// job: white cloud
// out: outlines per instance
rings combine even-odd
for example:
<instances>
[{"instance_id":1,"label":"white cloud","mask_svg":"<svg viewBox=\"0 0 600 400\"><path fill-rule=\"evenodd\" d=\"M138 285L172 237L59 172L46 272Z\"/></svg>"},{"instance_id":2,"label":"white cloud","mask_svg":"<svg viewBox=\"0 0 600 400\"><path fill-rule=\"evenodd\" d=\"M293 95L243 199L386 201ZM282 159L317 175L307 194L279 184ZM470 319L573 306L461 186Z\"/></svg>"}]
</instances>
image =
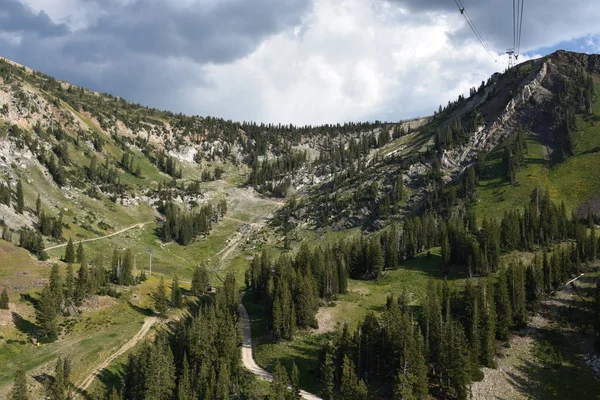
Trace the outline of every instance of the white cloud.
<instances>
[{"instance_id":1,"label":"white cloud","mask_svg":"<svg viewBox=\"0 0 600 400\"><path fill-rule=\"evenodd\" d=\"M28 4L35 13L44 10L43 16L24 15L23 30L9 30L0 36L0 53L63 79L120 95L133 101L173 111L243 120L305 124L332 123L363 120L397 120L431 113L440 104L452 100L506 66L506 55L500 54L495 64L478 43L451 0L260 0L250 4L243 0L17 0ZM587 49L600 49L597 23L600 13L595 0L581 0L567 8L558 0L529 2L525 11L523 49L530 50L589 35ZM468 8L491 48L503 51L511 43L510 7L494 2L471 2ZM69 29L51 23L65 23ZM520 63L528 58L521 54Z\"/></svg>"},{"instance_id":2,"label":"white cloud","mask_svg":"<svg viewBox=\"0 0 600 400\"><path fill-rule=\"evenodd\" d=\"M304 124L333 123L341 121L375 118L394 120L430 113L437 107L436 101L445 101L464 92L474 83L487 78L497 66L478 45L473 44L457 50L448 35L455 26L461 26L460 17L431 14L424 25L413 22L399 7L388 4L385 8L377 1L355 0L317 0L312 15L307 16L301 25L267 39L255 52L245 58L226 65L211 65L204 70L213 86L197 89L188 99L190 105L195 104L199 113L206 111L235 119Z\"/></svg>"}]
</instances>

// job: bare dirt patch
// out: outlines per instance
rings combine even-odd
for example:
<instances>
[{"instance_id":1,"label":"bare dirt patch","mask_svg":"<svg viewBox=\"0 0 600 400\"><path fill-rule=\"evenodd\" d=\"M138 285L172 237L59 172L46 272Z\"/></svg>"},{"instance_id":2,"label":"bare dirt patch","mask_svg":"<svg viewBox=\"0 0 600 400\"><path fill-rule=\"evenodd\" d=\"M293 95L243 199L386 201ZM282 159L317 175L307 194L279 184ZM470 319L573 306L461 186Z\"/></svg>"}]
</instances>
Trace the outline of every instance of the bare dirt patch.
<instances>
[{"instance_id":1,"label":"bare dirt patch","mask_svg":"<svg viewBox=\"0 0 600 400\"><path fill-rule=\"evenodd\" d=\"M320 307L317 313L316 317L318 324L318 329L312 329L311 332L317 334L322 334L330 332L335 330L337 326L336 319L332 311L334 309L327 307Z\"/></svg>"},{"instance_id":2,"label":"bare dirt patch","mask_svg":"<svg viewBox=\"0 0 600 400\"><path fill-rule=\"evenodd\" d=\"M85 300L84 300L80 310L85 312L90 311L97 311L109 308L117 303L113 297L107 296L101 296L95 295Z\"/></svg>"},{"instance_id":3,"label":"bare dirt patch","mask_svg":"<svg viewBox=\"0 0 600 400\"><path fill-rule=\"evenodd\" d=\"M14 304L13 303L9 303L9 308L8 310L2 309L0 309L0 326L7 326L11 327L14 326L13 316L13 312L16 312L16 308Z\"/></svg>"},{"instance_id":4,"label":"bare dirt patch","mask_svg":"<svg viewBox=\"0 0 600 400\"><path fill-rule=\"evenodd\" d=\"M519 391L514 383L517 380L526 379L522 371L519 367L532 358L532 352L534 340L531 336L515 336L510 340L510 348L501 348L501 357L497 358L498 366L496 369L488 368L483 368L484 376L483 380L479 382L475 382L472 386L473 399L480 400L519 400L528 398L525 394Z\"/></svg>"}]
</instances>

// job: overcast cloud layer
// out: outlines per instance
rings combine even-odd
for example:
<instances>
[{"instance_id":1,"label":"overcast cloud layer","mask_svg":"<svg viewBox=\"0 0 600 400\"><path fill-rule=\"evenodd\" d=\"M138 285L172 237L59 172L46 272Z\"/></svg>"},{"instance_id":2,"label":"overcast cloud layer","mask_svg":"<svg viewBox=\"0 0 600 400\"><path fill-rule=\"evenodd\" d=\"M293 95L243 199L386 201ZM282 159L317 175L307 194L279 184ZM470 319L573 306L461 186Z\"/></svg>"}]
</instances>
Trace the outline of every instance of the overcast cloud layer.
<instances>
[{"instance_id":1,"label":"overcast cloud layer","mask_svg":"<svg viewBox=\"0 0 600 400\"><path fill-rule=\"evenodd\" d=\"M236 120L311 124L378 119L392 121L429 114L440 104L454 98L506 66L506 57L501 54L512 42L512 8L508 1L492 0L465 3L491 49L499 53L497 64L484 52L451 0L0 0L0 55L4 56L61 79L100 91L109 92L146 105L189 114L210 115ZM600 8L595 0L579 0L568 6L557 0L526 2L522 42L523 60L562 47L580 51L598 51L600 47Z\"/></svg>"}]
</instances>

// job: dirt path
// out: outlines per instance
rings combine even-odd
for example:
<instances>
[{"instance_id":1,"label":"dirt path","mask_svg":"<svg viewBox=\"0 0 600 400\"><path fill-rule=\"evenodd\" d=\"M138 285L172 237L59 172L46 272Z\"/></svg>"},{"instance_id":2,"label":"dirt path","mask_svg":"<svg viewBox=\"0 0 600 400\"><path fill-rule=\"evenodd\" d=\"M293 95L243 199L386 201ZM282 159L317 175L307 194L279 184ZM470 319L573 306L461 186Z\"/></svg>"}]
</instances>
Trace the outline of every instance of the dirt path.
<instances>
[{"instance_id":1,"label":"dirt path","mask_svg":"<svg viewBox=\"0 0 600 400\"><path fill-rule=\"evenodd\" d=\"M152 326L158 321L158 317L149 317L144 320L144 324L138 333L134 336L118 350L107 358L99 365L95 368L89 376L77 387L82 392L88 389L91 384L96 377L103 369L107 367L116 359L134 346L146 336Z\"/></svg>"},{"instance_id":2,"label":"dirt path","mask_svg":"<svg viewBox=\"0 0 600 400\"><path fill-rule=\"evenodd\" d=\"M137 227L142 227L150 222L144 222L142 223L138 223L120 230L116 232L103 236L94 238L86 239L76 242L79 243L84 243L99 240L117 235ZM43 249L46 251L55 249L63 247L64 247L69 243L65 243L53 246Z\"/></svg>"},{"instance_id":3,"label":"dirt path","mask_svg":"<svg viewBox=\"0 0 600 400\"><path fill-rule=\"evenodd\" d=\"M239 310L242 326L243 339L242 354L242 361L245 368L247 369L260 379L268 381L272 381L273 377L269 372L258 366L253 358L251 326L250 320L246 310L242 303L240 303ZM319 397L301 389L301 395L303 399L310 400L323 400Z\"/></svg>"}]
</instances>

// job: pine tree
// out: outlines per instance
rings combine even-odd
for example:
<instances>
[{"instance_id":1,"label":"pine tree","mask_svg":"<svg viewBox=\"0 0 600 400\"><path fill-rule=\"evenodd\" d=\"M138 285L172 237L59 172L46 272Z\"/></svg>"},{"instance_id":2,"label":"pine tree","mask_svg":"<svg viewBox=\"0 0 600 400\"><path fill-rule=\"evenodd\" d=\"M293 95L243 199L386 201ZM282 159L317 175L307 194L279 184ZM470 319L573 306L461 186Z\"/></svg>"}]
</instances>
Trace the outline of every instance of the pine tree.
<instances>
[{"instance_id":1,"label":"pine tree","mask_svg":"<svg viewBox=\"0 0 600 400\"><path fill-rule=\"evenodd\" d=\"M69 306L72 304L75 298L75 279L73 271L73 266L69 263L67 266L66 278L65 279L64 296L65 300Z\"/></svg>"},{"instance_id":2,"label":"pine tree","mask_svg":"<svg viewBox=\"0 0 600 400\"><path fill-rule=\"evenodd\" d=\"M22 182L20 179L17 184L17 198L16 209L17 213L22 214L23 214L24 210L24 198Z\"/></svg>"},{"instance_id":3,"label":"pine tree","mask_svg":"<svg viewBox=\"0 0 600 400\"><path fill-rule=\"evenodd\" d=\"M9 299L6 287L5 287L0 295L0 309L9 309Z\"/></svg>"},{"instance_id":4,"label":"pine tree","mask_svg":"<svg viewBox=\"0 0 600 400\"><path fill-rule=\"evenodd\" d=\"M289 396L288 383L288 376L286 371L284 367L277 361L274 368L273 373L273 379L270 386L269 395L269 400L288 400Z\"/></svg>"},{"instance_id":5,"label":"pine tree","mask_svg":"<svg viewBox=\"0 0 600 400\"><path fill-rule=\"evenodd\" d=\"M76 254L76 262L81 264L82 263L85 261L85 257L84 250L82 242L79 242Z\"/></svg>"},{"instance_id":6,"label":"pine tree","mask_svg":"<svg viewBox=\"0 0 600 400\"><path fill-rule=\"evenodd\" d=\"M67 263L75 263L76 259L75 258L75 251L72 239L70 238L67 244L64 257L64 261Z\"/></svg>"},{"instance_id":7,"label":"pine tree","mask_svg":"<svg viewBox=\"0 0 600 400\"><path fill-rule=\"evenodd\" d=\"M55 301L49 286L47 285L42 289L36 310L36 323L39 329L41 336L51 341L57 338L58 328L56 322L56 317L57 317Z\"/></svg>"},{"instance_id":8,"label":"pine tree","mask_svg":"<svg viewBox=\"0 0 600 400\"><path fill-rule=\"evenodd\" d=\"M153 295L154 302L155 304L155 308L156 312L162 315L166 314L168 308L167 301L167 296L165 282L162 276L161 279L158 288L157 286L157 291Z\"/></svg>"},{"instance_id":9,"label":"pine tree","mask_svg":"<svg viewBox=\"0 0 600 400\"><path fill-rule=\"evenodd\" d=\"M332 400L334 395L335 371L335 367L333 357L331 350L328 345L325 352L324 360L320 367L320 372L322 387L322 396L324 400ZM600 293L600 289L598 292ZM598 308L600 309L600 305Z\"/></svg>"},{"instance_id":10,"label":"pine tree","mask_svg":"<svg viewBox=\"0 0 600 400\"><path fill-rule=\"evenodd\" d=\"M509 336L509 330L512 325L512 314L511 301L507 285L507 276L505 272L501 272L496 283L495 293L496 297L495 301L496 305L496 334L498 339L503 340L508 340Z\"/></svg>"},{"instance_id":11,"label":"pine tree","mask_svg":"<svg viewBox=\"0 0 600 400\"><path fill-rule=\"evenodd\" d=\"M229 366L226 361L222 360L219 367L219 371L218 376L216 390L216 400L230 400L230 379Z\"/></svg>"},{"instance_id":12,"label":"pine tree","mask_svg":"<svg viewBox=\"0 0 600 400\"><path fill-rule=\"evenodd\" d=\"M78 271L75 289L75 303L79 305L90 293L90 280L88 272L88 269L86 265L81 265Z\"/></svg>"},{"instance_id":13,"label":"pine tree","mask_svg":"<svg viewBox=\"0 0 600 400\"><path fill-rule=\"evenodd\" d=\"M36 202L36 208L35 212L36 216L39 216L41 211L41 199L39 193Z\"/></svg>"},{"instance_id":14,"label":"pine tree","mask_svg":"<svg viewBox=\"0 0 600 400\"><path fill-rule=\"evenodd\" d=\"M16 373L15 380L13 387L10 394L9 400L28 400L29 398L27 384L27 376L25 371L23 365L20 365Z\"/></svg>"},{"instance_id":15,"label":"pine tree","mask_svg":"<svg viewBox=\"0 0 600 400\"><path fill-rule=\"evenodd\" d=\"M177 275L176 274L172 281L171 294L171 303L173 307L178 308L182 308L183 304L183 299L181 290L179 286L179 280Z\"/></svg>"},{"instance_id":16,"label":"pine tree","mask_svg":"<svg viewBox=\"0 0 600 400\"><path fill-rule=\"evenodd\" d=\"M191 289L192 293L196 296L198 296L206 292L209 284L208 271L204 266L198 266L194 271L192 280Z\"/></svg>"},{"instance_id":17,"label":"pine tree","mask_svg":"<svg viewBox=\"0 0 600 400\"><path fill-rule=\"evenodd\" d=\"M53 264L49 280L49 286L50 290L55 306L56 313L59 314L63 303L63 286L58 264Z\"/></svg>"},{"instance_id":18,"label":"pine tree","mask_svg":"<svg viewBox=\"0 0 600 400\"><path fill-rule=\"evenodd\" d=\"M493 286L486 281L479 284L479 296L481 307L481 343L480 350L481 352L480 363L487 367L493 367L494 365L496 326L496 314L493 290Z\"/></svg>"},{"instance_id":19,"label":"pine tree","mask_svg":"<svg viewBox=\"0 0 600 400\"><path fill-rule=\"evenodd\" d=\"M442 270L445 275L449 274L449 270L451 255L451 251L448 236L444 231L441 248L441 256Z\"/></svg>"},{"instance_id":20,"label":"pine tree","mask_svg":"<svg viewBox=\"0 0 600 400\"><path fill-rule=\"evenodd\" d=\"M299 383L300 380L299 371L295 362L292 366L291 379L291 387L292 393L291 400L301 400L302 398Z\"/></svg>"},{"instance_id":21,"label":"pine tree","mask_svg":"<svg viewBox=\"0 0 600 400\"><path fill-rule=\"evenodd\" d=\"M343 361L342 373L340 385L340 391L341 395L344 400L366 400L367 396L367 389L364 381L360 380L356 374L354 364L346 355Z\"/></svg>"},{"instance_id":22,"label":"pine tree","mask_svg":"<svg viewBox=\"0 0 600 400\"><path fill-rule=\"evenodd\" d=\"M71 361L67 358L63 359L59 356L55 365L54 380L48 388L48 397L52 400L66 400L71 399L71 385L70 381L71 367Z\"/></svg>"},{"instance_id":23,"label":"pine tree","mask_svg":"<svg viewBox=\"0 0 600 400\"><path fill-rule=\"evenodd\" d=\"M177 390L177 400L194 400L196 397L192 387L192 375L188 361L187 354L184 353L181 374L178 385Z\"/></svg>"}]
</instances>

